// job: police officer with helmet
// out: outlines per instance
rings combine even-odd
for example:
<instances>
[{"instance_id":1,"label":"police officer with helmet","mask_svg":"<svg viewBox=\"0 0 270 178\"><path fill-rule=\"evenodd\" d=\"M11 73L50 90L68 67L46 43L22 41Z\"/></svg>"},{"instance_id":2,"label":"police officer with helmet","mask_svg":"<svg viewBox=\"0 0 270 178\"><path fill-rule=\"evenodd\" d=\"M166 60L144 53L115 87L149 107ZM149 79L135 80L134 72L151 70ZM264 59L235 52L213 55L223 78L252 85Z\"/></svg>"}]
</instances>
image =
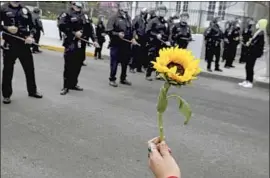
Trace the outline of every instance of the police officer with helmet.
<instances>
[{"instance_id":1,"label":"police officer with helmet","mask_svg":"<svg viewBox=\"0 0 270 178\"><path fill-rule=\"evenodd\" d=\"M147 22L148 12L147 8L143 8L140 13L140 15L138 15L134 18L132 23L133 29L133 35L134 35L136 40L140 45L141 46L135 45L133 45L132 48L133 54L133 58L132 62L130 66L130 71L131 73L135 73L135 68L137 71L138 72L142 72L143 59L144 60L146 60L147 56L147 51L146 46L147 40L145 32Z\"/></svg>"},{"instance_id":2,"label":"police officer with helmet","mask_svg":"<svg viewBox=\"0 0 270 178\"><path fill-rule=\"evenodd\" d=\"M132 26L131 19L127 12L128 8L127 6L127 2L120 2L118 5L118 12L111 17L108 21L107 26L107 32L110 38L110 70L109 85L113 87L117 87L118 85L116 82L116 77L118 63L121 63L121 70L122 68L120 79L120 83L126 85L131 85L131 82L130 82L126 79L127 67L130 60L131 54L131 43L135 45L137 44L136 40L134 38L132 31Z\"/></svg>"},{"instance_id":3,"label":"police officer with helmet","mask_svg":"<svg viewBox=\"0 0 270 178\"><path fill-rule=\"evenodd\" d=\"M180 17L180 22L176 22L172 29L172 39L173 43L179 47L180 48L186 49L188 45L188 44L191 40L192 39L191 35L191 31L190 27L187 23L188 17L189 19L189 14L187 13L182 13Z\"/></svg>"},{"instance_id":4,"label":"police officer with helmet","mask_svg":"<svg viewBox=\"0 0 270 178\"><path fill-rule=\"evenodd\" d=\"M235 59L237 48L240 42L240 23L239 19L234 19L236 20L232 21L231 27L228 31L228 33L225 33L224 37L227 42L227 47L228 53L225 65L224 67L230 69L228 68L233 68L236 66L233 66L233 62Z\"/></svg>"},{"instance_id":5,"label":"police officer with helmet","mask_svg":"<svg viewBox=\"0 0 270 178\"><path fill-rule=\"evenodd\" d=\"M88 17L82 10L82 3L73 1L71 8L62 14L59 21L59 27L61 31L65 33L65 38L63 44L65 48L64 57L65 62L64 67L64 75L63 73L64 81L64 86L60 94L65 96L70 90L74 90L81 91L84 89L77 85L78 83L78 77L80 73L84 58L85 58L85 48L86 44L85 39L86 41L90 37L94 43L94 46L97 47L98 46L95 35L93 31Z\"/></svg>"},{"instance_id":6,"label":"police officer with helmet","mask_svg":"<svg viewBox=\"0 0 270 178\"><path fill-rule=\"evenodd\" d=\"M33 23L35 27L36 31L35 35L34 33L34 38L36 43L39 44L40 36L41 36L41 32L42 32L44 36L44 31L42 22L40 18L40 10L39 8L35 8L33 11L32 18L33 16ZM38 45L33 45L33 53L40 53L41 51L39 49Z\"/></svg>"},{"instance_id":7,"label":"police officer with helmet","mask_svg":"<svg viewBox=\"0 0 270 178\"><path fill-rule=\"evenodd\" d=\"M166 6L160 5L156 10L156 17L150 20L146 27L146 34L148 35L149 41L148 53L150 61L154 61L155 61L160 49L164 47L170 46L169 38L170 32L169 26L167 22L164 17L165 17L167 13L167 9ZM151 81L152 81L151 75L153 71L153 64L150 62L146 73L146 80Z\"/></svg>"},{"instance_id":8,"label":"police officer with helmet","mask_svg":"<svg viewBox=\"0 0 270 178\"><path fill-rule=\"evenodd\" d=\"M219 67L220 53L221 49L220 45L223 38L223 34L221 30L219 24L218 26L219 17L215 17L210 23L210 26L208 27L204 33L204 35L206 43L206 50L205 54L207 63L207 70L212 73L211 64L215 55L215 71L222 72L222 71Z\"/></svg>"},{"instance_id":9,"label":"police officer with helmet","mask_svg":"<svg viewBox=\"0 0 270 178\"><path fill-rule=\"evenodd\" d=\"M24 6L18 1L11 1L1 5L0 11L1 15L0 22L0 30L2 34L4 40L3 49L3 61L2 86L3 103L6 104L12 103L11 102L10 98L12 94L12 81L15 61L18 57L25 73L27 86L28 93L30 97L38 98L42 98L41 94L37 92L37 88L35 79L35 75L33 57L31 51L31 46L34 41L33 37L36 30L33 24L31 12ZM17 36L26 40L16 38Z\"/></svg>"}]
</instances>

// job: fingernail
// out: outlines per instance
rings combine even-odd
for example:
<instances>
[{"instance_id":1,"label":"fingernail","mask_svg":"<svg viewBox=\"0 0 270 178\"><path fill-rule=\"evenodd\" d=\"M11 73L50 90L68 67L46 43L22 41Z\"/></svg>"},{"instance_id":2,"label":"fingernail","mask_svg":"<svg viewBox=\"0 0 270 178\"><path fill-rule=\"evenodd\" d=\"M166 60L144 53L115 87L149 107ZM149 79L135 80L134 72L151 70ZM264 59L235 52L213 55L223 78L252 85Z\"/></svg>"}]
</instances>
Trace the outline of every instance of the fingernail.
<instances>
[{"instance_id":1,"label":"fingernail","mask_svg":"<svg viewBox=\"0 0 270 178\"><path fill-rule=\"evenodd\" d=\"M169 153L171 154L172 152L170 148L168 148Z\"/></svg>"}]
</instances>

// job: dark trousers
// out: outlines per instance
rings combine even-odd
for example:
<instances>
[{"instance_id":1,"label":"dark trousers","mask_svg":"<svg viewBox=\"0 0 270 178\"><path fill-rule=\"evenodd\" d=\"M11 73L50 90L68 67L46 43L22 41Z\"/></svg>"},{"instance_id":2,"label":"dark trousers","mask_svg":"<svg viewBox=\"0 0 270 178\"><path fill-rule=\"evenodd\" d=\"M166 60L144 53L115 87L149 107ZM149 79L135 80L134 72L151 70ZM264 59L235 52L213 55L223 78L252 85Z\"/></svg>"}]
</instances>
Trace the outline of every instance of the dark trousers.
<instances>
[{"instance_id":1,"label":"dark trousers","mask_svg":"<svg viewBox=\"0 0 270 178\"><path fill-rule=\"evenodd\" d=\"M149 65L146 65L147 55L148 51L146 47L146 42L142 40L138 40L138 43L142 46L134 45L132 47L132 55L133 53L132 61L130 65L130 68L133 69L137 69L137 71L141 71L142 70L142 66L146 67L145 68Z\"/></svg>"},{"instance_id":2,"label":"dark trousers","mask_svg":"<svg viewBox=\"0 0 270 178\"><path fill-rule=\"evenodd\" d=\"M64 71L63 75L64 79L64 88L70 89L71 88L75 87L78 83L78 77L80 73L81 69L85 54L85 49L83 48L74 48L76 49L65 48L64 59L65 60L64 67Z\"/></svg>"},{"instance_id":3,"label":"dark trousers","mask_svg":"<svg viewBox=\"0 0 270 178\"><path fill-rule=\"evenodd\" d=\"M228 44L227 49L228 53L227 51L226 60L225 67L229 67L233 66L233 62L235 58L237 49L237 45L233 44Z\"/></svg>"},{"instance_id":4,"label":"dark trousers","mask_svg":"<svg viewBox=\"0 0 270 178\"><path fill-rule=\"evenodd\" d=\"M154 71L153 64L150 62L154 61L154 62L156 61L156 57L158 57L159 51L162 47L163 46L159 46L151 48L150 49L148 52L148 56L150 61L149 61L146 73L146 77L150 77L153 71Z\"/></svg>"},{"instance_id":5,"label":"dark trousers","mask_svg":"<svg viewBox=\"0 0 270 178\"><path fill-rule=\"evenodd\" d=\"M118 63L121 63L121 70L122 68L120 79L122 81L126 80L127 67L130 59L131 51L130 45L125 45L121 46L111 46L110 49L110 76L109 80L111 81L115 81L116 80L116 76L115 78L117 71Z\"/></svg>"},{"instance_id":6,"label":"dark trousers","mask_svg":"<svg viewBox=\"0 0 270 178\"><path fill-rule=\"evenodd\" d=\"M34 35L34 39L37 44L39 44L41 33L40 29L39 31L38 29ZM35 51L39 51L39 46L37 45L33 45L33 49L34 53Z\"/></svg>"},{"instance_id":7,"label":"dark trousers","mask_svg":"<svg viewBox=\"0 0 270 178\"><path fill-rule=\"evenodd\" d=\"M177 45L178 47L183 49L187 49L188 45L188 41L184 40L182 40L178 42Z\"/></svg>"},{"instance_id":8,"label":"dark trousers","mask_svg":"<svg viewBox=\"0 0 270 178\"><path fill-rule=\"evenodd\" d=\"M250 55L249 55L246 61L246 68L245 66L246 72L246 80L252 83L253 82L254 72L254 68L257 58L257 57Z\"/></svg>"},{"instance_id":9,"label":"dark trousers","mask_svg":"<svg viewBox=\"0 0 270 178\"><path fill-rule=\"evenodd\" d=\"M3 63L2 84L2 96L6 98L11 96L13 91L12 88L12 82L14 69L14 65L17 58L19 58L21 64L23 68L26 78L27 90L29 94L35 94L37 89L36 85L34 67L34 63L33 58L30 47L29 45L24 45L24 44L13 47L9 46L9 47L5 46L7 45L6 43L4 46L8 47L3 51Z\"/></svg>"},{"instance_id":10,"label":"dark trousers","mask_svg":"<svg viewBox=\"0 0 270 178\"><path fill-rule=\"evenodd\" d=\"M99 58L100 60L101 58L101 51L102 53L103 43L105 42L98 41L98 43L100 47L101 48L95 48L94 56Z\"/></svg>"},{"instance_id":11,"label":"dark trousers","mask_svg":"<svg viewBox=\"0 0 270 178\"><path fill-rule=\"evenodd\" d=\"M223 55L222 56L223 60L221 61L226 61L228 57L228 44L224 42L223 51Z\"/></svg>"},{"instance_id":12,"label":"dark trousers","mask_svg":"<svg viewBox=\"0 0 270 178\"><path fill-rule=\"evenodd\" d=\"M215 57L215 69L219 69L220 53L220 51L221 49L219 44L218 46L206 47L206 53L205 55L207 63L207 69L211 69L211 64L213 60L214 55Z\"/></svg>"},{"instance_id":13,"label":"dark trousers","mask_svg":"<svg viewBox=\"0 0 270 178\"><path fill-rule=\"evenodd\" d=\"M243 45L242 44L241 52L241 56L239 62L242 63L246 62L248 55L248 47L247 47Z\"/></svg>"}]
</instances>

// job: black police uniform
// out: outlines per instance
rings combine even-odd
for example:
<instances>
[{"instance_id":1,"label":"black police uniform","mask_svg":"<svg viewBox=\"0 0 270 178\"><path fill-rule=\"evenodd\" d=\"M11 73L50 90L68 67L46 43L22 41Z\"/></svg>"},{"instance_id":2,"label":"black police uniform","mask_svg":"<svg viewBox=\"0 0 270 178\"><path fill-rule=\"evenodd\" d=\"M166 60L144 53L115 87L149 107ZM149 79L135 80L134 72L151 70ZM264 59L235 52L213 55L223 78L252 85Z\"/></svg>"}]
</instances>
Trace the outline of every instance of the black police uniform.
<instances>
[{"instance_id":1,"label":"black police uniform","mask_svg":"<svg viewBox=\"0 0 270 178\"><path fill-rule=\"evenodd\" d=\"M36 31L33 24L31 13L27 8L20 4L18 7L14 7L9 3L1 5L0 31L6 32L2 34L4 42L3 49L3 57L2 90L2 94L4 98L4 103L9 104L11 99L9 99L13 92L12 87L12 82L14 67L15 62L18 57L24 70L24 72L26 77L27 89L29 96L37 98L42 98L42 96L37 92L37 88L35 78L34 64L33 57L31 51L31 44L25 44L24 40L17 39L13 37L6 34L6 33L11 34L7 31L8 26L15 26L18 28L18 32L14 35L25 39L25 38L29 36L33 36Z\"/></svg>"},{"instance_id":2,"label":"black police uniform","mask_svg":"<svg viewBox=\"0 0 270 178\"><path fill-rule=\"evenodd\" d=\"M97 39L99 46L99 48L95 48L95 51L94 56L99 59L102 59L101 54L104 42L105 42L105 36L102 35L105 34L106 30L105 27L104 22L99 19L99 20L96 26L96 33Z\"/></svg>"},{"instance_id":3,"label":"black police uniform","mask_svg":"<svg viewBox=\"0 0 270 178\"><path fill-rule=\"evenodd\" d=\"M248 58L248 50L247 43L252 37L253 32L252 28L252 24L248 24L246 28L244 30L243 28L242 35L242 43L241 52L241 56L239 60L240 63L245 63L247 58Z\"/></svg>"},{"instance_id":4,"label":"black police uniform","mask_svg":"<svg viewBox=\"0 0 270 178\"><path fill-rule=\"evenodd\" d=\"M60 19L62 15L64 12L62 14L61 12L57 18L57 24L59 35L60 40L62 40L63 39L62 32L59 27L59 25Z\"/></svg>"},{"instance_id":5,"label":"black police uniform","mask_svg":"<svg viewBox=\"0 0 270 178\"><path fill-rule=\"evenodd\" d=\"M140 45L141 46L135 45L132 46L133 55L133 59L130 67L131 69L131 71L135 69L137 69L137 72L142 72L142 69L143 61L146 60L147 56L147 51L146 46L147 38L145 32L147 21L147 14L140 14L134 18L132 23L133 29L133 34L136 38L136 40Z\"/></svg>"},{"instance_id":6,"label":"black police uniform","mask_svg":"<svg viewBox=\"0 0 270 178\"><path fill-rule=\"evenodd\" d=\"M170 30L167 22L163 17L159 17L157 16L150 20L146 27L146 33L148 36L149 41L148 54L150 60L151 61L155 61L158 56L159 50L163 48L168 46L163 42L167 42L169 40ZM146 74L146 78L150 78L153 71L153 64L150 62L149 61L149 66L148 66ZM157 39L157 35L160 34L161 34L162 37L161 40Z\"/></svg>"},{"instance_id":7,"label":"black police uniform","mask_svg":"<svg viewBox=\"0 0 270 178\"><path fill-rule=\"evenodd\" d=\"M219 67L220 53L221 47L220 49L220 44L223 37L223 34L219 26L216 22L211 22L209 27L206 30L204 34L205 39L206 43L206 50L205 55L207 63L207 67L208 71L212 71L211 68L211 64L213 60L214 55L215 57L215 70L217 71L221 71Z\"/></svg>"},{"instance_id":8,"label":"black police uniform","mask_svg":"<svg viewBox=\"0 0 270 178\"><path fill-rule=\"evenodd\" d=\"M121 63L121 67L122 69L120 79L120 83L130 85L132 84L126 80L126 77L127 67L130 60L131 54L131 45L130 43L123 40L119 38L119 33L122 32L124 33L124 39L129 40L131 40L133 37L131 20L130 16L126 13L125 18L118 10L118 13L117 13L110 18L107 24L107 33L109 34L110 38L110 76L109 81L110 79L110 85L115 87L118 85L115 83L116 79L115 75L116 77L118 63Z\"/></svg>"},{"instance_id":9,"label":"black police uniform","mask_svg":"<svg viewBox=\"0 0 270 178\"><path fill-rule=\"evenodd\" d=\"M91 18L88 19L88 17L85 13L85 17L89 20L87 20L87 24L89 24L89 26L87 25L88 30L84 30L86 31L90 31L92 32L92 36L94 36L96 40L96 36L93 22ZM86 66L85 59L86 61L86 45L91 46L88 42L88 44L84 43L82 46L82 48L84 48L83 58L84 58L82 64L84 66ZM90 36L89 35L91 34L87 33L84 33L84 34L83 38L87 40L89 40Z\"/></svg>"},{"instance_id":10,"label":"black police uniform","mask_svg":"<svg viewBox=\"0 0 270 178\"><path fill-rule=\"evenodd\" d=\"M232 26L231 27L228 31L226 31L223 38L228 40L227 48L228 52L228 55L226 57L226 62L224 67L227 68L235 67L233 66L233 62L235 58L238 44L240 43L240 28L238 27L236 27L236 22L233 22Z\"/></svg>"},{"instance_id":11,"label":"black police uniform","mask_svg":"<svg viewBox=\"0 0 270 178\"><path fill-rule=\"evenodd\" d=\"M33 19L33 23L35 27L36 31L34 35L35 42L38 44L39 44L40 36L41 36L41 32L45 33L44 32L43 25L41 20L40 17L39 12L40 14L40 10L36 8L36 10L35 8L32 15ZM39 49L38 45L33 45L33 50L34 54L36 52L42 52Z\"/></svg>"},{"instance_id":12,"label":"black police uniform","mask_svg":"<svg viewBox=\"0 0 270 178\"><path fill-rule=\"evenodd\" d=\"M61 94L63 95L67 93L69 89L78 90L84 90L77 85L78 81L78 77L80 73L83 62L85 58L85 52L86 42L83 41L75 37L75 33L78 31L82 31L82 39L88 40L89 36L94 42L96 39L95 35L89 22L88 16L81 11L76 11L71 7L68 11L62 14L59 21L59 27L61 31L65 34L65 38L63 44L65 48L64 57L65 61L64 70L64 89Z\"/></svg>"},{"instance_id":13,"label":"black police uniform","mask_svg":"<svg viewBox=\"0 0 270 178\"><path fill-rule=\"evenodd\" d=\"M171 36L172 34L172 40L174 44L175 45L176 45L180 48L186 49L188 45L189 41L191 41L191 30L189 25L185 22L181 22L176 24L175 24L172 29Z\"/></svg>"},{"instance_id":14,"label":"black police uniform","mask_svg":"<svg viewBox=\"0 0 270 178\"><path fill-rule=\"evenodd\" d=\"M223 60L221 61L226 61L228 58L228 38L227 41L225 37L226 35L230 31L232 24L232 22L228 21L225 25L224 37L223 46L223 51L222 58Z\"/></svg>"}]
</instances>

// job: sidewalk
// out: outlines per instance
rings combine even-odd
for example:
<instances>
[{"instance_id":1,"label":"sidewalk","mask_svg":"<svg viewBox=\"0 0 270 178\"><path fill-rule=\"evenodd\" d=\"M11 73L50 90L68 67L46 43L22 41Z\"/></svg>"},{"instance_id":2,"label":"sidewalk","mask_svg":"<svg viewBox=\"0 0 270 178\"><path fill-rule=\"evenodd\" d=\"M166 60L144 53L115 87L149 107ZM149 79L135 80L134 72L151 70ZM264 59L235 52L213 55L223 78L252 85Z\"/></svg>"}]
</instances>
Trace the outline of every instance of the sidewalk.
<instances>
[{"instance_id":1,"label":"sidewalk","mask_svg":"<svg viewBox=\"0 0 270 178\"><path fill-rule=\"evenodd\" d=\"M201 75L202 76L214 78L218 79L231 81L236 83L245 79L245 65L243 64L239 64L238 61L238 57L234 63L235 67L236 68L228 69L223 68L224 64L222 61L220 64L221 68L224 72L208 72L206 69L206 63L204 59L201 59L201 63L200 65L202 70ZM262 59L258 59L256 63L254 71L255 73L254 81L255 79L256 86L259 86L265 88L269 88L269 78L261 77L265 75L266 68L266 64L264 60ZM62 42L58 39L52 38L41 37L40 43L44 49L52 50L62 52L65 50L62 46ZM102 52L103 55L108 58L109 56L109 49L107 49L108 43L109 40L107 39L103 46L104 46ZM94 47L87 47L86 52L86 56L91 57L95 56L94 55ZM213 66L214 68L214 64L213 62Z\"/></svg>"}]
</instances>

